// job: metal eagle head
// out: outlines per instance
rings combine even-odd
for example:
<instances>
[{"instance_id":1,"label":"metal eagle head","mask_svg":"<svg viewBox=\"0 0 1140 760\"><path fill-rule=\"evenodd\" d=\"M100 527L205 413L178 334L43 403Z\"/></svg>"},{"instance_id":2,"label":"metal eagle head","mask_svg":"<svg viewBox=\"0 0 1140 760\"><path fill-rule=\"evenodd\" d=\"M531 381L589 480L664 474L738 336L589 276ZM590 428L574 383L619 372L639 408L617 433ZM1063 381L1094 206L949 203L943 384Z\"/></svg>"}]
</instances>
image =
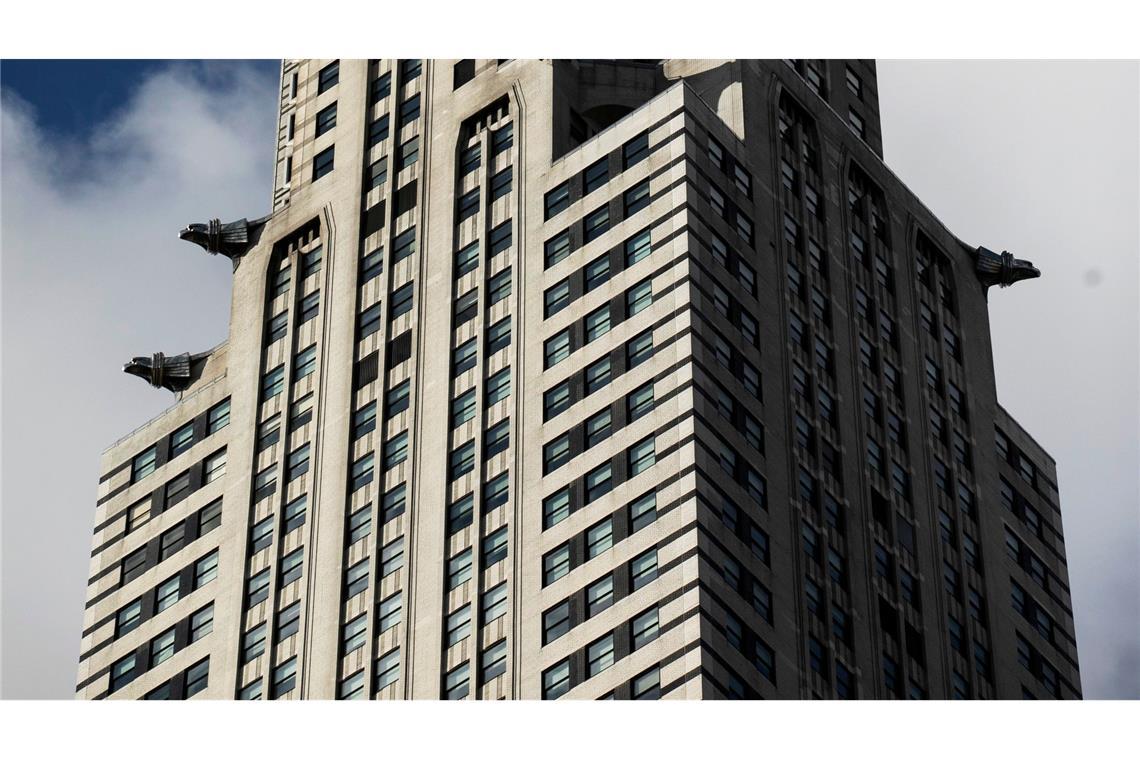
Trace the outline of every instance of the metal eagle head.
<instances>
[{"instance_id":1,"label":"metal eagle head","mask_svg":"<svg viewBox=\"0 0 1140 760\"><path fill-rule=\"evenodd\" d=\"M1041 272L1030 261L1015 258L1008 250L998 254L984 247L978 247L975 260L975 267L978 277L985 286L998 285L1005 288L1021 280L1037 278L1041 276Z\"/></svg>"},{"instance_id":2,"label":"metal eagle head","mask_svg":"<svg viewBox=\"0 0 1140 760\"><path fill-rule=\"evenodd\" d=\"M192 223L181 230L178 235L179 239L196 244L209 251L209 225L201 223Z\"/></svg>"}]
</instances>

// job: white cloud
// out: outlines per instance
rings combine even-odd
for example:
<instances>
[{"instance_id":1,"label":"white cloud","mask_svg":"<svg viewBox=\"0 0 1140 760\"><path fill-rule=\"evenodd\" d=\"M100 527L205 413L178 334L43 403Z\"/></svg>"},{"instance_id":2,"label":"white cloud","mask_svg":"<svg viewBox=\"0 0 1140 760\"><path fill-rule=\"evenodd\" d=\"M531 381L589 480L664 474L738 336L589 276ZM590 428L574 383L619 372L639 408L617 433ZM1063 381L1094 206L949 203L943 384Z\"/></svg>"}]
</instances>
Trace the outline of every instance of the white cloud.
<instances>
[{"instance_id":1,"label":"white cloud","mask_svg":"<svg viewBox=\"0 0 1140 760\"><path fill-rule=\"evenodd\" d=\"M68 698L73 694L100 450L173 402L173 397L122 373L120 365L134 355L203 350L227 338L231 269L228 261L178 240L177 231L188 222L262 216L270 206L277 83L250 64L174 64L145 79L121 111L69 143L44 134L27 104L5 92L0 107L0 221L3 231L3 592L4 696Z\"/></svg>"}]
</instances>

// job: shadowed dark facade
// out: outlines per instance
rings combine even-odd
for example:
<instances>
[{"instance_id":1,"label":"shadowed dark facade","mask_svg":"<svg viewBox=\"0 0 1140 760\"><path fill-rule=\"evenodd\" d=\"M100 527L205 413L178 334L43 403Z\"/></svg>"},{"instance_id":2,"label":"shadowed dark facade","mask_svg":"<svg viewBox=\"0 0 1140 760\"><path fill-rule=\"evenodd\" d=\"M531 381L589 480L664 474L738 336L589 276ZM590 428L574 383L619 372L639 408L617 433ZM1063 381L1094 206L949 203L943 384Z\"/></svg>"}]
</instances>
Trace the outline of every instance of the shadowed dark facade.
<instances>
[{"instance_id":1,"label":"shadowed dark facade","mask_svg":"<svg viewBox=\"0 0 1140 760\"><path fill-rule=\"evenodd\" d=\"M1040 273L993 241L958 241L884 165L873 61L296 60L283 62L273 214L251 222L189 226L181 237L235 260L230 337L178 388L180 404L105 452L78 692L86 697L351 698L1080 698L1080 684L1053 462L997 403L986 299ZM144 362L132 373L163 383Z\"/></svg>"}]
</instances>

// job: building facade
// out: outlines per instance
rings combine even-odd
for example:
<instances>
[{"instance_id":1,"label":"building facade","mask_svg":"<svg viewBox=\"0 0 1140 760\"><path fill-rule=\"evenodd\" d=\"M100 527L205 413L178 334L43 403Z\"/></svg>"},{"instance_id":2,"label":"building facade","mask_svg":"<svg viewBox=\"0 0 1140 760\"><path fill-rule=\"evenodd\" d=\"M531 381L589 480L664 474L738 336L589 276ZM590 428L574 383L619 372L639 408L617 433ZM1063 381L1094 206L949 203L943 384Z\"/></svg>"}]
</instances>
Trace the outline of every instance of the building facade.
<instances>
[{"instance_id":1,"label":"building facade","mask_svg":"<svg viewBox=\"0 0 1140 760\"><path fill-rule=\"evenodd\" d=\"M883 164L873 61L631 60L286 60L283 64L272 214L265 218L189 226L181 236L233 261L232 318L228 340L207 353L134 359L128 370L177 393L179 403L104 452L77 691L81 698L349 699L936 698L1079 698L1080 684L1053 460L997 405L988 321L987 288L1036 275L1028 263L959 242Z\"/></svg>"}]
</instances>

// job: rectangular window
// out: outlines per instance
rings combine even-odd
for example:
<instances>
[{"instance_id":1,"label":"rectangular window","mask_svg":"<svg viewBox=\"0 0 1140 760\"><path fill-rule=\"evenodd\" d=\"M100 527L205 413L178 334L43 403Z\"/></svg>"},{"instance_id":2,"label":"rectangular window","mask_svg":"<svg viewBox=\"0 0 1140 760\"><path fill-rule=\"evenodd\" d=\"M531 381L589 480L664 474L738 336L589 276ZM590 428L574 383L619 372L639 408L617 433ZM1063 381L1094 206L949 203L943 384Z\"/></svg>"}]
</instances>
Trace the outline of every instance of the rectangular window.
<instances>
[{"instance_id":1,"label":"rectangular window","mask_svg":"<svg viewBox=\"0 0 1140 760\"><path fill-rule=\"evenodd\" d=\"M587 646L587 677L592 677L612 666L614 662L614 638L612 633Z\"/></svg>"},{"instance_id":2,"label":"rectangular window","mask_svg":"<svg viewBox=\"0 0 1140 760\"><path fill-rule=\"evenodd\" d=\"M456 210L456 223L459 224L478 213L480 205L480 189L476 187L458 198ZM477 250L477 242L472 244Z\"/></svg>"},{"instance_id":3,"label":"rectangular window","mask_svg":"<svg viewBox=\"0 0 1140 760\"><path fill-rule=\"evenodd\" d=\"M482 601L482 621L484 625L504 616L507 610L507 582L505 581L483 593Z\"/></svg>"},{"instance_id":4,"label":"rectangular window","mask_svg":"<svg viewBox=\"0 0 1140 760\"><path fill-rule=\"evenodd\" d=\"M569 461L570 457L570 445L569 434L565 434L548 443L543 446L543 475L550 474Z\"/></svg>"},{"instance_id":5,"label":"rectangular window","mask_svg":"<svg viewBox=\"0 0 1140 760\"><path fill-rule=\"evenodd\" d=\"M629 506L630 522L630 533L635 532L655 521L657 517L656 500L656 492L650 492L633 501Z\"/></svg>"},{"instance_id":6,"label":"rectangular window","mask_svg":"<svg viewBox=\"0 0 1140 760\"><path fill-rule=\"evenodd\" d=\"M512 227L511 220L507 220L490 231L488 239L488 255L493 256L506 250L512 245Z\"/></svg>"},{"instance_id":7,"label":"rectangular window","mask_svg":"<svg viewBox=\"0 0 1140 760\"><path fill-rule=\"evenodd\" d=\"M651 201L649 181L648 179L635 186L625 192L623 198L625 212L624 216L628 218L642 209L648 207Z\"/></svg>"},{"instance_id":8,"label":"rectangular window","mask_svg":"<svg viewBox=\"0 0 1140 760\"><path fill-rule=\"evenodd\" d=\"M587 344L607 333L610 329L611 324L609 303L586 316L585 321L585 337Z\"/></svg>"},{"instance_id":9,"label":"rectangular window","mask_svg":"<svg viewBox=\"0 0 1140 760\"><path fill-rule=\"evenodd\" d=\"M469 693L469 664L465 662L461 665L455 668L446 674L444 684L444 699L449 701L466 699Z\"/></svg>"},{"instance_id":10,"label":"rectangular window","mask_svg":"<svg viewBox=\"0 0 1140 760\"><path fill-rule=\"evenodd\" d=\"M197 561L194 567L194 575L193 588L197 590L217 577L218 560L219 556L218 550L214 550L213 552Z\"/></svg>"},{"instance_id":11,"label":"rectangular window","mask_svg":"<svg viewBox=\"0 0 1140 760\"><path fill-rule=\"evenodd\" d=\"M384 468L389 469L407 460L408 438L407 430L405 430L394 436L384 443Z\"/></svg>"},{"instance_id":12,"label":"rectangular window","mask_svg":"<svg viewBox=\"0 0 1140 760\"><path fill-rule=\"evenodd\" d=\"M287 534L303 525L305 521L307 506L307 495L303 494L285 506L283 513L283 519L284 523L283 534Z\"/></svg>"},{"instance_id":13,"label":"rectangular window","mask_svg":"<svg viewBox=\"0 0 1140 760\"><path fill-rule=\"evenodd\" d=\"M172 556L185 545L185 523L180 523L163 533L160 538L159 557L159 562L164 561Z\"/></svg>"},{"instance_id":14,"label":"rectangular window","mask_svg":"<svg viewBox=\"0 0 1140 760\"><path fill-rule=\"evenodd\" d=\"M510 367L508 367L487 378L486 385L486 404L489 406L499 402L508 398L511 392L511 386Z\"/></svg>"},{"instance_id":15,"label":"rectangular window","mask_svg":"<svg viewBox=\"0 0 1140 760\"><path fill-rule=\"evenodd\" d=\"M335 146L331 146L316 155L313 160L313 168L312 181L316 181L322 177L332 172L334 167L334 154Z\"/></svg>"},{"instance_id":16,"label":"rectangular window","mask_svg":"<svg viewBox=\"0 0 1140 760\"><path fill-rule=\"evenodd\" d=\"M277 618L277 624L276 641L281 642L298 632L299 628L300 610L300 601L293 603L278 613Z\"/></svg>"},{"instance_id":17,"label":"rectangular window","mask_svg":"<svg viewBox=\"0 0 1140 760\"><path fill-rule=\"evenodd\" d=\"M610 409L607 408L588 419L585 424L586 442L586 447L590 448L609 437L612 432L612 414Z\"/></svg>"},{"instance_id":18,"label":"rectangular window","mask_svg":"<svg viewBox=\"0 0 1140 760\"><path fill-rule=\"evenodd\" d=\"M289 482L306 473L309 469L310 457L310 445L307 443L288 454L286 469L286 480Z\"/></svg>"},{"instance_id":19,"label":"rectangular window","mask_svg":"<svg viewBox=\"0 0 1140 760\"><path fill-rule=\"evenodd\" d=\"M492 157L512 148L513 143L513 123L509 123L504 126L496 130L491 133L491 151Z\"/></svg>"},{"instance_id":20,"label":"rectangular window","mask_svg":"<svg viewBox=\"0 0 1140 760\"><path fill-rule=\"evenodd\" d=\"M188 450L192 447L194 440L194 424L191 422L172 433L170 439L170 457L171 459Z\"/></svg>"},{"instance_id":21,"label":"rectangular window","mask_svg":"<svg viewBox=\"0 0 1140 760\"><path fill-rule=\"evenodd\" d=\"M371 148L387 139L389 135L389 114L384 114L369 124L367 140L367 147ZM372 187L375 187L383 183L386 179L387 162L385 156L382 167L373 166L379 169L383 177L379 178L377 170L372 172Z\"/></svg>"},{"instance_id":22,"label":"rectangular window","mask_svg":"<svg viewBox=\"0 0 1140 760\"><path fill-rule=\"evenodd\" d=\"M339 79L339 59L329 64L320 70L318 74L318 84L317 93L320 94L330 89L338 83Z\"/></svg>"},{"instance_id":23,"label":"rectangular window","mask_svg":"<svg viewBox=\"0 0 1140 760\"><path fill-rule=\"evenodd\" d=\"M337 103L335 102L317 113L315 123L315 128L316 136L318 137L334 128L336 124L337 108Z\"/></svg>"},{"instance_id":24,"label":"rectangular window","mask_svg":"<svg viewBox=\"0 0 1140 760\"><path fill-rule=\"evenodd\" d=\"M608 384L612 378L611 359L607 356L592 364L586 368L585 375L585 391L587 395L591 394L595 392Z\"/></svg>"},{"instance_id":25,"label":"rectangular window","mask_svg":"<svg viewBox=\"0 0 1140 760\"><path fill-rule=\"evenodd\" d=\"M487 354L491 355L509 346L511 341L511 319L509 316L488 327L487 336Z\"/></svg>"},{"instance_id":26,"label":"rectangular window","mask_svg":"<svg viewBox=\"0 0 1140 760\"><path fill-rule=\"evenodd\" d=\"M612 489L612 465L608 462L588 473L585 477L585 484L586 488L585 499L585 503L589 504L607 493Z\"/></svg>"},{"instance_id":27,"label":"rectangular window","mask_svg":"<svg viewBox=\"0 0 1140 760\"><path fill-rule=\"evenodd\" d=\"M403 567L404 551L404 537L400 536L382 547L380 558L379 577L383 578L395 572Z\"/></svg>"},{"instance_id":28,"label":"rectangular window","mask_svg":"<svg viewBox=\"0 0 1140 760\"><path fill-rule=\"evenodd\" d=\"M585 277L584 286L585 292L589 292L609 280L611 270L609 257L608 253L599 257L586 265L584 272Z\"/></svg>"},{"instance_id":29,"label":"rectangular window","mask_svg":"<svg viewBox=\"0 0 1140 760\"><path fill-rule=\"evenodd\" d=\"M487 283L488 299L488 305L494 304L510 296L512 291L512 269L508 267L492 277Z\"/></svg>"},{"instance_id":30,"label":"rectangular window","mask_svg":"<svg viewBox=\"0 0 1140 760\"><path fill-rule=\"evenodd\" d=\"M419 137L418 135L411 138L400 145L397 150L396 167L396 171L399 172L415 164L418 159L419 147Z\"/></svg>"},{"instance_id":31,"label":"rectangular window","mask_svg":"<svg viewBox=\"0 0 1140 760\"><path fill-rule=\"evenodd\" d=\"M557 215L569 207L570 203L569 196L569 182L564 182L545 194L544 199L544 220L548 220Z\"/></svg>"},{"instance_id":32,"label":"rectangular window","mask_svg":"<svg viewBox=\"0 0 1140 760\"><path fill-rule=\"evenodd\" d=\"M226 399L209 410L207 416L207 433L212 434L217 432L229 424L230 412L230 400Z\"/></svg>"},{"instance_id":33,"label":"rectangular window","mask_svg":"<svg viewBox=\"0 0 1140 760\"><path fill-rule=\"evenodd\" d=\"M614 600L614 583L612 573L586 588L587 617L593 617L612 605Z\"/></svg>"},{"instance_id":34,"label":"rectangular window","mask_svg":"<svg viewBox=\"0 0 1140 760\"><path fill-rule=\"evenodd\" d=\"M132 653L117 661L111 666L110 673L110 692L115 692L128 684L135 678L138 673L136 666L136 654Z\"/></svg>"},{"instance_id":35,"label":"rectangular window","mask_svg":"<svg viewBox=\"0 0 1140 760\"><path fill-rule=\"evenodd\" d=\"M349 532L348 543L351 545L370 535L372 519L371 516L371 503L351 513L348 522Z\"/></svg>"},{"instance_id":36,"label":"rectangular window","mask_svg":"<svg viewBox=\"0 0 1140 760\"><path fill-rule=\"evenodd\" d=\"M628 467L629 477L633 477L651 467L655 462L655 438L652 436L639 442L630 448L628 454Z\"/></svg>"},{"instance_id":37,"label":"rectangular window","mask_svg":"<svg viewBox=\"0 0 1140 760\"><path fill-rule=\"evenodd\" d=\"M549 700L557 699L569 691L570 685L570 661L566 659L543 672L543 700Z\"/></svg>"},{"instance_id":38,"label":"rectangular window","mask_svg":"<svg viewBox=\"0 0 1140 760\"><path fill-rule=\"evenodd\" d=\"M608 205L604 205L587 215L584 220L584 242L588 243L604 234L609 229L609 210Z\"/></svg>"},{"instance_id":39,"label":"rectangular window","mask_svg":"<svg viewBox=\"0 0 1140 760\"><path fill-rule=\"evenodd\" d=\"M352 463L350 472L351 490L355 491L372 482L374 473L373 460L373 454L369 453Z\"/></svg>"},{"instance_id":40,"label":"rectangular window","mask_svg":"<svg viewBox=\"0 0 1140 760\"><path fill-rule=\"evenodd\" d=\"M472 554L471 549L467 549L448 560L448 582L447 591L454 590L469 580L471 576Z\"/></svg>"},{"instance_id":41,"label":"rectangular window","mask_svg":"<svg viewBox=\"0 0 1140 760\"><path fill-rule=\"evenodd\" d=\"M420 113L420 96L418 93L408 98L401 103L399 107L399 123L400 129L419 117Z\"/></svg>"},{"instance_id":42,"label":"rectangular window","mask_svg":"<svg viewBox=\"0 0 1140 760\"><path fill-rule=\"evenodd\" d=\"M608 518L588 529L586 535L586 560L596 557L613 546L613 518Z\"/></svg>"},{"instance_id":43,"label":"rectangular window","mask_svg":"<svg viewBox=\"0 0 1140 760\"><path fill-rule=\"evenodd\" d=\"M157 446L152 446L132 459L132 473L131 482L136 483L144 477L152 473L156 468Z\"/></svg>"},{"instance_id":44,"label":"rectangular window","mask_svg":"<svg viewBox=\"0 0 1140 760\"><path fill-rule=\"evenodd\" d=\"M303 571L304 547L301 547L282 558L280 566L281 572L281 578L280 585L283 587L291 583L300 579Z\"/></svg>"},{"instance_id":45,"label":"rectangular window","mask_svg":"<svg viewBox=\"0 0 1140 760\"><path fill-rule=\"evenodd\" d=\"M583 195L587 195L605 184L609 180L608 167L608 158L604 158L585 169L583 176Z\"/></svg>"},{"instance_id":46,"label":"rectangular window","mask_svg":"<svg viewBox=\"0 0 1140 760\"><path fill-rule=\"evenodd\" d=\"M648 156L649 152L649 139L648 132L643 132L623 145L623 168L627 170Z\"/></svg>"},{"instance_id":47,"label":"rectangular window","mask_svg":"<svg viewBox=\"0 0 1140 760\"><path fill-rule=\"evenodd\" d=\"M411 227L395 237L392 242L392 255L393 263L399 262L415 253L416 235L416 227Z\"/></svg>"},{"instance_id":48,"label":"rectangular window","mask_svg":"<svg viewBox=\"0 0 1140 760\"><path fill-rule=\"evenodd\" d=\"M626 266L630 267L651 254L651 239L650 230L647 228L625 241L624 248Z\"/></svg>"},{"instance_id":49,"label":"rectangular window","mask_svg":"<svg viewBox=\"0 0 1140 760\"><path fill-rule=\"evenodd\" d=\"M453 375L457 376L476 366L477 358L477 339L472 338L454 349L453 354Z\"/></svg>"},{"instance_id":50,"label":"rectangular window","mask_svg":"<svg viewBox=\"0 0 1140 760\"><path fill-rule=\"evenodd\" d=\"M560 311L568 305L570 300L569 287L569 280L565 280L547 289L544 294L544 318L548 318L554 314Z\"/></svg>"},{"instance_id":51,"label":"rectangular window","mask_svg":"<svg viewBox=\"0 0 1140 760\"><path fill-rule=\"evenodd\" d=\"M569 235L569 231L565 230L544 243L544 262L545 268L549 268L568 257L570 252Z\"/></svg>"},{"instance_id":52,"label":"rectangular window","mask_svg":"<svg viewBox=\"0 0 1140 760\"><path fill-rule=\"evenodd\" d=\"M316 348L315 343L296 355L294 363L294 374L293 381L295 382L311 374L315 371L316 359Z\"/></svg>"},{"instance_id":53,"label":"rectangular window","mask_svg":"<svg viewBox=\"0 0 1140 760\"><path fill-rule=\"evenodd\" d=\"M481 144L477 143L462 150L460 157L460 176L463 177L481 167Z\"/></svg>"},{"instance_id":54,"label":"rectangular window","mask_svg":"<svg viewBox=\"0 0 1140 760\"><path fill-rule=\"evenodd\" d=\"M249 579L247 583L247 607L251 608L268 598L269 585L271 580L269 568L267 568Z\"/></svg>"},{"instance_id":55,"label":"rectangular window","mask_svg":"<svg viewBox=\"0 0 1140 760\"><path fill-rule=\"evenodd\" d=\"M657 551L655 548L633 559L630 564L631 580L633 590L637 590L657 577Z\"/></svg>"},{"instance_id":56,"label":"rectangular window","mask_svg":"<svg viewBox=\"0 0 1140 760\"><path fill-rule=\"evenodd\" d=\"M654 406L654 387L652 382L636 389L630 393L627 399L628 422L632 422L653 410Z\"/></svg>"},{"instance_id":57,"label":"rectangular window","mask_svg":"<svg viewBox=\"0 0 1140 760\"><path fill-rule=\"evenodd\" d=\"M570 503L569 488L564 488L543 500L543 530L547 529L569 516L570 508Z\"/></svg>"},{"instance_id":58,"label":"rectangular window","mask_svg":"<svg viewBox=\"0 0 1140 760\"><path fill-rule=\"evenodd\" d=\"M651 305L653 301L652 284L651 280L646 280L630 288L626 293L627 316L631 317L643 310Z\"/></svg>"},{"instance_id":59,"label":"rectangular window","mask_svg":"<svg viewBox=\"0 0 1140 760\"><path fill-rule=\"evenodd\" d=\"M178 503L189 495L191 490L190 481L190 472L186 471L168 482L165 486L165 507L168 509Z\"/></svg>"},{"instance_id":60,"label":"rectangular window","mask_svg":"<svg viewBox=\"0 0 1140 760\"><path fill-rule=\"evenodd\" d=\"M474 493L469 493L451 503L448 508L448 529L450 535L470 525L472 521Z\"/></svg>"},{"instance_id":61,"label":"rectangular window","mask_svg":"<svg viewBox=\"0 0 1140 760\"><path fill-rule=\"evenodd\" d=\"M484 449L483 453L484 457L490 457L507 450L509 447L509 419L505 419L486 431L484 437Z\"/></svg>"},{"instance_id":62,"label":"rectangular window","mask_svg":"<svg viewBox=\"0 0 1140 760\"><path fill-rule=\"evenodd\" d=\"M393 627L401 622L402 612L402 591L397 593L381 601L378 606L378 628L381 633Z\"/></svg>"},{"instance_id":63,"label":"rectangular window","mask_svg":"<svg viewBox=\"0 0 1140 760\"><path fill-rule=\"evenodd\" d=\"M411 310L413 302L413 283L408 283L392 293L390 308L390 320L393 320Z\"/></svg>"},{"instance_id":64,"label":"rectangular window","mask_svg":"<svg viewBox=\"0 0 1140 760\"><path fill-rule=\"evenodd\" d=\"M544 342L544 369L548 369L565 359L570 355L570 333L567 328Z\"/></svg>"},{"instance_id":65,"label":"rectangular window","mask_svg":"<svg viewBox=\"0 0 1140 760\"><path fill-rule=\"evenodd\" d=\"M156 594L155 608L156 612L160 612L174 605L180 599L180 580L177 575L168 579L158 586Z\"/></svg>"},{"instance_id":66,"label":"rectangular window","mask_svg":"<svg viewBox=\"0 0 1140 760\"><path fill-rule=\"evenodd\" d=\"M410 380L406 380L389 389L386 395L385 406L385 416L389 419L406 410L409 406L410 384Z\"/></svg>"},{"instance_id":67,"label":"rectangular window","mask_svg":"<svg viewBox=\"0 0 1140 760\"><path fill-rule=\"evenodd\" d=\"M507 557L508 549L508 531L507 526L503 526L483 539L482 549L483 553L483 563L484 569L493 565L503 560Z\"/></svg>"},{"instance_id":68,"label":"rectangular window","mask_svg":"<svg viewBox=\"0 0 1140 760\"><path fill-rule=\"evenodd\" d=\"M470 636L471 609L470 604L467 604L447 616L445 624L446 630L446 646L451 647L466 639Z\"/></svg>"},{"instance_id":69,"label":"rectangular window","mask_svg":"<svg viewBox=\"0 0 1140 760\"><path fill-rule=\"evenodd\" d=\"M384 99L390 94L391 86L391 72L387 72L377 77L370 82L370 103L374 104Z\"/></svg>"},{"instance_id":70,"label":"rectangular window","mask_svg":"<svg viewBox=\"0 0 1140 760\"><path fill-rule=\"evenodd\" d=\"M513 174L513 167L509 166L492 177L490 183L490 201L493 202L499 198L510 193L512 188Z\"/></svg>"},{"instance_id":71,"label":"rectangular window","mask_svg":"<svg viewBox=\"0 0 1140 760\"><path fill-rule=\"evenodd\" d=\"M570 549L569 544L564 544L547 553L543 558L543 586L548 585L566 575L570 569Z\"/></svg>"},{"instance_id":72,"label":"rectangular window","mask_svg":"<svg viewBox=\"0 0 1140 760\"><path fill-rule=\"evenodd\" d=\"M297 659L295 656L276 667L273 671L273 684L272 693L274 698L279 698L294 690L296 683L296 673Z\"/></svg>"},{"instance_id":73,"label":"rectangular window","mask_svg":"<svg viewBox=\"0 0 1140 760\"><path fill-rule=\"evenodd\" d=\"M570 385L569 381L565 381L554 388L544 393L544 422L553 418L570 407L571 403L570 390Z\"/></svg>"},{"instance_id":74,"label":"rectangular window","mask_svg":"<svg viewBox=\"0 0 1140 760\"><path fill-rule=\"evenodd\" d=\"M387 653L378 659L376 663L376 682L375 686L377 692L384 688L393 684L399 679L400 669L400 652L398 648Z\"/></svg>"}]
</instances>

